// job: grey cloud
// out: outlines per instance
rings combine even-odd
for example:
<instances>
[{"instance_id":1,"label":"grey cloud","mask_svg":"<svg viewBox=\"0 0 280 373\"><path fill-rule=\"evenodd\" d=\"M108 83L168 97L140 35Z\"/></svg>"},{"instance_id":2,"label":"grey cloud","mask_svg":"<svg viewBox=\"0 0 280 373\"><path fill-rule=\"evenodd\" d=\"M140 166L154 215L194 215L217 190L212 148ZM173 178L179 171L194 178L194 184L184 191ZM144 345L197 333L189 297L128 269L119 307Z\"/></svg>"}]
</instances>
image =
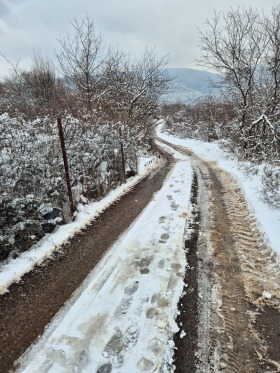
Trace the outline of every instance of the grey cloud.
<instances>
[{"instance_id":1,"label":"grey cloud","mask_svg":"<svg viewBox=\"0 0 280 373\"><path fill-rule=\"evenodd\" d=\"M17 5L26 3L29 0L0 0L0 17L6 16L7 15L13 11L14 6L18 6Z\"/></svg>"},{"instance_id":2,"label":"grey cloud","mask_svg":"<svg viewBox=\"0 0 280 373\"><path fill-rule=\"evenodd\" d=\"M7 5L5 1L4 0L0 0L0 16L2 17L9 13L10 9Z\"/></svg>"},{"instance_id":3,"label":"grey cloud","mask_svg":"<svg viewBox=\"0 0 280 373\"><path fill-rule=\"evenodd\" d=\"M195 67L195 61L199 56L200 52L197 46L199 42L199 36L197 28L203 29L205 20L212 17L214 9L218 11L228 9L233 6L243 6L270 10L277 0L239 0L234 4L229 0L213 0L209 1L201 0L101 0L0 0L1 51L9 56L21 58L26 62L31 55L33 48L40 48L43 53L53 58L53 50L58 48L57 38L72 30L70 22L73 16L80 18L85 16L86 12L94 18L97 32L101 32L107 45L111 45L127 52L130 51L132 56L141 54L146 45L150 47L157 46L157 52L161 55L170 54L170 65L176 66Z\"/></svg>"}]
</instances>

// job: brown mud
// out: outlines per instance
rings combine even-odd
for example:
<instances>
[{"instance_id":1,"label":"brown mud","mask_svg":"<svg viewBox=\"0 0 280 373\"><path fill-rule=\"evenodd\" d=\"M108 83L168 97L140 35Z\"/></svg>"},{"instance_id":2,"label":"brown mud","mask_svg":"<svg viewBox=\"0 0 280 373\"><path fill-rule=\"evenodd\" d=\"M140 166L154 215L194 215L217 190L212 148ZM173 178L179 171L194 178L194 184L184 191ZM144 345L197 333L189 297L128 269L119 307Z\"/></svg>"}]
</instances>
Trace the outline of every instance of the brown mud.
<instances>
[{"instance_id":1,"label":"brown mud","mask_svg":"<svg viewBox=\"0 0 280 373\"><path fill-rule=\"evenodd\" d=\"M194 175L191 200L192 208L192 215L188 230L189 231L185 243L185 249L187 264L184 281L186 285L183 295L178 305L178 309L179 313L176 319L176 323L180 326L179 332L175 334L174 339L176 347L174 354L174 363L176 367L176 373L196 373L196 363L197 359L195 354L198 348L197 343L198 337L197 333L198 319L198 284L197 280L198 274L198 259L197 252L200 218L200 214L198 210L197 202L198 184L196 175Z\"/></svg>"}]
</instances>

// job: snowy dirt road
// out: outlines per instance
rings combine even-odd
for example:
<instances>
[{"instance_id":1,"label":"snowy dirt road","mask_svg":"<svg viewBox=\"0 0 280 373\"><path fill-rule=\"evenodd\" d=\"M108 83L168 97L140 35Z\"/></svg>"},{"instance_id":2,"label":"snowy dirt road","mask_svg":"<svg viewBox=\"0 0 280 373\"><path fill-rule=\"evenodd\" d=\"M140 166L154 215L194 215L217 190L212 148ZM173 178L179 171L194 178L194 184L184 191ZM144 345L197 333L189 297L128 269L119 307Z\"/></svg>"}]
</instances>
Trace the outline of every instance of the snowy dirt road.
<instances>
[{"instance_id":1,"label":"snowy dirt road","mask_svg":"<svg viewBox=\"0 0 280 373\"><path fill-rule=\"evenodd\" d=\"M209 162L197 156L191 151L179 146L175 146L163 140L163 142L184 154L188 155L197 176L199 185L198 206L201 218L200 227L200 234L197 245L197 251L198 261L196 270L198 274L198 317L196 355L197 359L196 366L197 370L187 366L177 369L176 372L233 372L237 373L280 372L280 366L280 268L274 252L266 246L247 207L243 194L237 184L229 174L218 168L216 162Z\"/></svg>"},{"instance_id":2,"label":"snowy dirt road","mask_svg":"<svg viewBox=\"0 0 280 373\"><path fill-rule=\"evenodd\" d=\"M189 162L183 158L176 162L160 190L155 195L143 212L132 225L111 248L87 279L81 292L69 309L58 314L41 340L22 361L20 372L27 373L46 372L109 372L168 372L173 351L172 335L179 330L175 322L177 304L184 287L185 254L184 249L184 239L186 222L190 209L189 205L192 180L192 170Z\"/></svg>"},{"instance_id":3,"label":"snowy dirt road","mask_svg":"<svg viewBox=\"0 0 280 373\"><path fill-rule=\"evenodd\" d=\"M215 162L210 162L197 156L191 150L162 141L172 149L177 160L159 192L155 194L150 203L128 230L116 242L63 309L58 313L37 343L18 361L22 364L18 369L19 373L46 372L91 372L104 373L177 372L181 373L200 372L272 373L280 371L279 341L280 319L280 269L274 254L265 244L248 209L241 190L231 176L219 168ZM10 340L10 350L15 349L22 325L8 332L2 327L2 335ZM23 293L21 299L28 304L28 294ZM7 316L13 307L13 300L7 307ZM47 298L43 308L54 301ZM32 312L30 318L25 318L25 322L32 324ZM176 310L180 295L179 314ZM40 318L38 309L34 316ZM32 286L30 293L36 290Z\"/></svg>"}]
</instances>

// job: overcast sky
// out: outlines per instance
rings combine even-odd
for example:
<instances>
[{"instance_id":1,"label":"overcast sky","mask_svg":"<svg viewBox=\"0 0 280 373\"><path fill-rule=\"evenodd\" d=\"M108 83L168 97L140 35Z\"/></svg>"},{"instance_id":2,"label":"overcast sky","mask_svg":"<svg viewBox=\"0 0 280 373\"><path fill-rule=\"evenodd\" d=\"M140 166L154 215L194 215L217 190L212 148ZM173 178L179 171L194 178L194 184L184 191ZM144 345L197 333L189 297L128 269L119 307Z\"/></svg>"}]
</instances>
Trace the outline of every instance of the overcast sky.
<instances>
[{"instance_id":1,"label":"overcast sky","mask_svg":"<svg viewBox=\"0 0 280 373\"><path fill-rule=\"evenodd\" d=\"M199 46L199 34L197 28L203 29L205 20L213 15L213 10L219 11L238 7L252 7L261 11L269 12L279 1L269 0L122 0L0 0L0 52L12 59L21 61L20 65L24 68L29 68L33 50L40 50L42 55L49 57L55 61L54 50L59 48L57 38L72 30L70 22L74 15L79 18L87 13L94 18L96 30L101 32L107 45L111 45L125 51L130 51L132 55L139 55L146 45L150 48L156 46L157 54L162 55L169 54L169 65L173 67L183 67L198 68L195 61L200 55ZM0 56L0 77L9 74L9 69L4 60Z\"/></svg>"}]
</instances>

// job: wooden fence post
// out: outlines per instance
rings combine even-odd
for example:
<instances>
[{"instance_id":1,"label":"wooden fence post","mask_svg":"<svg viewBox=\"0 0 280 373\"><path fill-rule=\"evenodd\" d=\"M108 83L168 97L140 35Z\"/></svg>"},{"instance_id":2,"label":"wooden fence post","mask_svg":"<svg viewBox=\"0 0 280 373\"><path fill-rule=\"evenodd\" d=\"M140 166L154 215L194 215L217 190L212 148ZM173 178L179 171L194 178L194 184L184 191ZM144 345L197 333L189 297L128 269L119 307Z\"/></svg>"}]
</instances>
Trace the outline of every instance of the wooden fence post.
<instances>
[{"instance_id":1,"label":"wooden fence post","mask_svg":"<svg viewBox=\"0 0 280 373\"><path fill-rule=\"evenodd\" d=\"M125 161L124 149L123 147L122 134L121 127L119 127L120 140L121 154L122 165L123 177L123 182L126 183L126 178Z\"/></svg>"},{"instance_id":2,"label":"wooden fence post","mask_svg":"<svg viewBox=\"0 0 280 373\"><path fill-rule=\"evenodd\" d=\"M65 174L66 181L68 194L70 205L70 206L72 217L75 211L75 206L73 200L72 192L71 187L69 170L67 156L66 150L64 137L61 119L62 118L58 117L57 120L60 141L63 158Z\"/></svg>"}]
</instances>

